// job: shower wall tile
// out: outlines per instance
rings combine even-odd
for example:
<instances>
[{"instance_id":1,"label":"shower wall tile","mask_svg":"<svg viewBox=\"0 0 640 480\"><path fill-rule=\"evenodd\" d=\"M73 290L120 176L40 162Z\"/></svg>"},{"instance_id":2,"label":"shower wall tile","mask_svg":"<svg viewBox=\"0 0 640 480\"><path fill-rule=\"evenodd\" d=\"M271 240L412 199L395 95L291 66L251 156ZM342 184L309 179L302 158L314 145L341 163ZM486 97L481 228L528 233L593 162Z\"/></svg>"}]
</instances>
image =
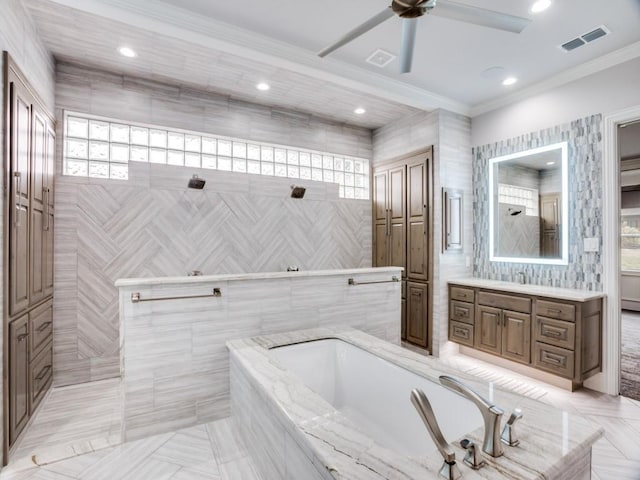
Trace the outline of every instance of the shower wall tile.
<instances>
[{"instance_id":1,"label":"shower wall tile","mask_svg":"<svg viewBox=\"0 0 640 480\"><path fill-rule=\"evenodd\" d=\"M602 158L602 115L595 115L575 120L569 123L495 143L474 148L473 178L474 190L474 276L496 280L515 281L517 272L525 272L528 283L558 287L602 291L602 262L600 253L602 249L602 185L601 180ZM489 262L489 230L488 161L492 158L567 140L569 147L568 155L569 215L568 229L569 241L569 256L568 265L564 266L498 262ZM584 252L583 239L588 237L598 238L599 252Z\"/></svg>"},{"instance_id":2,"label":"shower wall tile","mask_svg":"<svg viewBox=\"0 0 640 480\"><path fill-rule=\"evenodd\" d=\"M400 343L400 282L388 282L393 275L400 276L400 269L388 269L346 274L339 271L330 275L288 276L281 278L204 281L189 284L139 285L120 287L121 315L119 319L123 345L120 355L123 373L125 439L131 440L230 416L229 357L226 342L233 339L335 325L351 326L396 344ZM143 298L179 297L210 294L213 288L220 288L223 296L139 303L131 303L131 294L136 291ZM373 285L348 286L348 277L353 277L362 282L387 282ZM271 426L266 424L260 426L267 431Z\"/></svg>"},{"instance_id":3,"label":"shower wall tile","mask_svg":"<svg viewBox=\"0 0 640 480\"><path fill-rule=\"evenodd\" d=\"M113 282L120 277L178 276L197 269L209 274L280 271L293 264L304 270L363 267L371 265L371 202L339 199L337 184L295 180L307 188L304 200L289 199L291 179L131 162L128 181L61 176L63 144L60 140L57 151L54 309L57 320L54 335L54 383L59 386L119 376L119 355L118 294ZM165 126L372 158L371 130L338 124L308 115L299 115L232 99L228 97L90 69L59 62L56 75L58 138L62 138L64 109ZM207 180L205 191L187 190L187 180L195 173ZM200 412L216 411L217 406L204 401L196 406Z\"/></svg>"}]
</instances>

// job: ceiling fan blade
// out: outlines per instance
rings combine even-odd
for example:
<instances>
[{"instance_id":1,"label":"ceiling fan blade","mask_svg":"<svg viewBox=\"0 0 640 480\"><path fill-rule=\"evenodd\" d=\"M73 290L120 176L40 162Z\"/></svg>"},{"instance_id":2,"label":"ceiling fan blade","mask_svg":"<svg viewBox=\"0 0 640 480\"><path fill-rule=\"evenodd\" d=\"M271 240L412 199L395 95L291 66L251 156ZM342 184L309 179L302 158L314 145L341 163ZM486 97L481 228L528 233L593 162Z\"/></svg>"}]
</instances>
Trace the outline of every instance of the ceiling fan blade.
<instances>
[{"instance_id":1,"label":"ceiling fan blade","mask_svg":"<svg viewBox=\"0 0 640 480\"><path fill-rule=\"evenodd\" d=\"M350 31L333 44L327 47L318 53L318 56L324 57L346 44L357 38L372 29L386 20L394 16L391 6L387 8L364 23Z\"/></svg>"},{"instance_id":2,"label":"ceiling fan blade","mask_svg":"<svg viewBox=\"0 0 640 480\"><path fill-rule=\"evenodd\" d=\"M414 50L417 27L417 22L418 18L406 18L402 20L402 33L400 59L400 74L409 73L411 69Z\"/></svg>"},{"instance_id":3,"label":"ceiling fan blade","mask_svg":"<svg viewBox=\"0 0 640 480\"><path fill-rule=\"evenodd\" d=\"M516 33L520 33L532 20L525 18L463 4L448 0L438 1L437 5L432 11L433 14L469 23L505 31Z\"/></svg>"}]
</instances>

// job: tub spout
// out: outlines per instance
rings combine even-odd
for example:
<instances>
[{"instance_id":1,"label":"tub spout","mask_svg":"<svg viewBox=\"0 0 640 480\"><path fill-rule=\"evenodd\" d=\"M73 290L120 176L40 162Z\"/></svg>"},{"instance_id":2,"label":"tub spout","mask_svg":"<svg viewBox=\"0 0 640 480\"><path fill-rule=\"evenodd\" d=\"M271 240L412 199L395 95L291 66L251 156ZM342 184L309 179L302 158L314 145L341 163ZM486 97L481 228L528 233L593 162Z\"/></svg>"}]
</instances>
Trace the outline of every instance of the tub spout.
<instances>
[{"instance_id":1,"label":"tub spout","mask_svg":"<svg viewBox=\"0 0 640 480\"><path fill-rule=\"evenodd\" d=\"M430 435L443 458L444 462L439 472L440 476L450 480L458 480L462 475L455 462L455 452L447 442L444 437L440 429L431 405L423 391L419 389L413 389L411 393L411 400L428 430Z\"/></svg>"},{"instance_id":2,"label":"tub spout","mask_svg":"<svg viewBox=\"0 0 640 480\"><path fill-rule=\"evenodd\" d=\"M468 386L453 377L443 375L438 378L442 385L465 396L477 406L483 416L484 424L484 438L482 450L487 454L493 457L499 457L503 455L503 451L502 444L500 440L500 425L502 416L504 412L502 409L489 402Z\"/></svg>"}]
</instances>

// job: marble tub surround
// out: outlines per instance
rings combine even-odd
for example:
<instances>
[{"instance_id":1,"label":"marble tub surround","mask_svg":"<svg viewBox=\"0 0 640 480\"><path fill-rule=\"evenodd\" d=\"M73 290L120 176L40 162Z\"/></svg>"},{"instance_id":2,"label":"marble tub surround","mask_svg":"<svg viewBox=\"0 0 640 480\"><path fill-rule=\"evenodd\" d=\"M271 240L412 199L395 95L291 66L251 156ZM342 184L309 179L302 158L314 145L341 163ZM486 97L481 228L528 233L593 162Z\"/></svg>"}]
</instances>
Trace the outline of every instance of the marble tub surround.
<instances>
[{"instance_id":1,"label":"marble tub surround","mask_svg":"<svg viewBox=\"0 0 640 480\"><path fill-rule=\"evenodd\" d=\"M236 338L336 325L353 326L392 343L400 344L401 282L391 282L392 276L401 277L401 267L324 271L282 272L239 275L226 275L157 279L123 280L116 282L120 290L121 364L123 378L124 438L130 440L211 421L229 416L229 356L225 342ZM139 293L141 298L186 297L211 294L213 288L220 288L221 296L132 303L131 293ZM349 286L349 277L361 282L386 282L366 285Z\"/></svg>"},{"instance_id":2,"label":"marble tub surround","mask_svg":"<svg viewBox=\"0 0 640 480\"><path fill-rule=\"evenodd\" d=\"M294 375L280 366L269 351L272 347L326 338L336 338L352 344L421 376L436 381L441 374L454 375L487 397L492 389L494 402L505 410L505 418L516 407L523 409L524 416L518 425L520 447L506 447L504 456L496 459L485 456L488 466L476 472L468 468L460 461L465 456L456 439L449 439L465 479L590 479L590 454L592 445L604 432L586 420L533 400L505 391L420 355L353 329L328 327L319 329L230 341L232 405L234 417L245 438L251 438L254 432L258 438L252 451L254 462L266 478L361 479L411 479L436 478L443 459L437 452L429 455L409 458L380 446L360 432L354 423L309 389ZM484 431L481 427L465 436L481 445ZM304 468L308 476L294 476ZM413 408L408 397L406 408Z\"/></svg>"},{"instance_id":3,"label":"marble tub surround","mask_svg":"<svg viewBox=\"0 0 640 480\"><path fill-rule=\"evenodd\" d=\"M554 287L541 285L521 284L512 282L479 278L460 278L458 279L450 279L449 284L459 285L515 293L540 296L547 296L564 300L582 302L605 297L602 292L587 290Z\"/></svg>"}]
</instances>

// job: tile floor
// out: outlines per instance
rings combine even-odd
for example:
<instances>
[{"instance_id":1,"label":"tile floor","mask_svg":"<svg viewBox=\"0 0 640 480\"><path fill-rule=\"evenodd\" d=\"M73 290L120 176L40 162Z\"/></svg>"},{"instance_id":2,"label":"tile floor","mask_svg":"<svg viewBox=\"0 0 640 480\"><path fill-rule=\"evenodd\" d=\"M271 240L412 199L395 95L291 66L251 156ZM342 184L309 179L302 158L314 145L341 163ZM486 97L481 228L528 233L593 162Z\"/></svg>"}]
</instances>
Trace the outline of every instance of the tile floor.
<instances>
[{"instance_id":1,"label":"tile floor","mask_svg":"<svg viewBox=\"0 0 640 480\"><path fill-rule=\"evenodd\" d=\"M15 460L0 473L0 480L67 480L71 479L94 480L262 480L256 472L247 450L234 430L232 420L226 419L117 446L110 445L108 441L115 441L114 432L119 432L120 424L114 409L119 408L119 385L116 380L78 386L54 389L19 446ZM584 389L571 393L492 365L459 355L447 358L445 362L469 373L589 419L605 428L605 436L594 445L592 479L597 480L640 480L640 457L637 453L640 442L640 402L623 397L614 397ZM62 414L64 402L75 407L72 412ZM104 396L105 402L86 401ZM30 455L34 455L39 467L33 463Z\"/></svg>"},{"instance_id":2,"label":"tile floor","mask_svg":"<svg viewBox=\"0 0 640 480\"><path fill-rule=\"evenodd\" d=\"M629 397L640 401L640 312L636 312L623 310L621 324L621 382L620 389L621 393Z\"/></svg>"}]
</instances>

